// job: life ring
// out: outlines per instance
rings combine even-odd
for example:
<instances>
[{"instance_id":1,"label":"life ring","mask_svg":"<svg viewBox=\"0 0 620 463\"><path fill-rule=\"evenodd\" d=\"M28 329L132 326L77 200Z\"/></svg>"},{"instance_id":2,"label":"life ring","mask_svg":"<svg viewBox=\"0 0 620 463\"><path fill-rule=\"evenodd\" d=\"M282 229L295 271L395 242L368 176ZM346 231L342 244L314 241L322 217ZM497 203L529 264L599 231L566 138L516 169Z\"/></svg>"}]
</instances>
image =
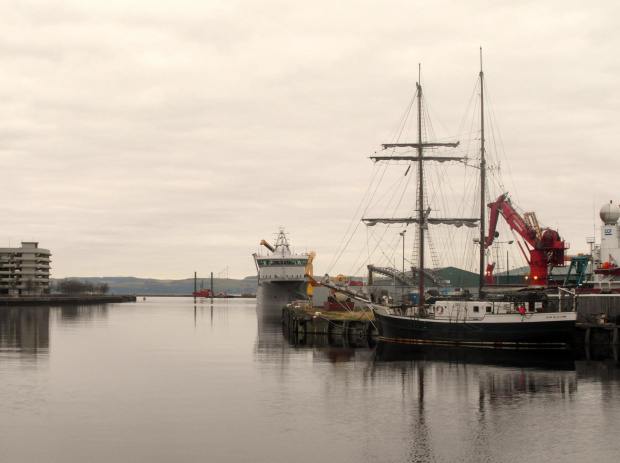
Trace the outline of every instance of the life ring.
<instances>
[{"instance_id":1,"label":"life ring","mask_svg":"<svg viewBox=\"0 0 620 463\"><path fill-rule=\"evenodd\" d=\"M436 311L436 313L442 314L444 309L443 308L442 306L438 306L435 311Z\"/></svg>"}]
</instances>

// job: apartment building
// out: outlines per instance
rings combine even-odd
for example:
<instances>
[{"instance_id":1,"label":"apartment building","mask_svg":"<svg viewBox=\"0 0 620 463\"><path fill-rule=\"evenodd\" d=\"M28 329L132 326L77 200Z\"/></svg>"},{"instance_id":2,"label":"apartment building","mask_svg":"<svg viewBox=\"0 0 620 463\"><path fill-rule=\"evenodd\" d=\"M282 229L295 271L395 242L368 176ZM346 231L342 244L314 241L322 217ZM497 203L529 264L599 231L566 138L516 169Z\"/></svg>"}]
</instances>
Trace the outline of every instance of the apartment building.
<instances>
[{"instance_id":1,"label":"apartment building","mask_svg":"<svg viewBox=\"0 0 620 463\"><path fill-rule=\"evenodd\" d=\"M50 294L50 261L51 254L48 249L39 248L38 242L22 242L20 248L0 248L0 295L28 295L33 296Z\"/></svg>"}]
</instances>

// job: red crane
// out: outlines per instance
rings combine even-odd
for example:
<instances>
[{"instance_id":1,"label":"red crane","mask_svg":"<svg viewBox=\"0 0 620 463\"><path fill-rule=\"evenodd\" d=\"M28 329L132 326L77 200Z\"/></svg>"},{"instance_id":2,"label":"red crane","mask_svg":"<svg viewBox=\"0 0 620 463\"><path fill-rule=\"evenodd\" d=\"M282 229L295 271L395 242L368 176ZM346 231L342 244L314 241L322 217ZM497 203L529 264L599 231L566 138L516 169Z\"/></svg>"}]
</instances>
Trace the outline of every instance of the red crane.
<instances>
[{"instance_id":1,"label":"red crane","mask_svg":"<svg viewBox=\"0 0 620 463\"><path fill-rule=\"evenodd\" d=\"M486 250L498 235L496 228L499 215L503 216L510 228L518 233L524 240L529 254L529 258L520 242L517 242L530 267L530 284L544 285L548 283L548 270L557 266L564 266L564 257L567 246L556 231L550 229L538 230L524 220L512 206L506 194L502 194L496 201L488 204L490 210L489 231L484 244Z\"/></svg>"}]
</instances>

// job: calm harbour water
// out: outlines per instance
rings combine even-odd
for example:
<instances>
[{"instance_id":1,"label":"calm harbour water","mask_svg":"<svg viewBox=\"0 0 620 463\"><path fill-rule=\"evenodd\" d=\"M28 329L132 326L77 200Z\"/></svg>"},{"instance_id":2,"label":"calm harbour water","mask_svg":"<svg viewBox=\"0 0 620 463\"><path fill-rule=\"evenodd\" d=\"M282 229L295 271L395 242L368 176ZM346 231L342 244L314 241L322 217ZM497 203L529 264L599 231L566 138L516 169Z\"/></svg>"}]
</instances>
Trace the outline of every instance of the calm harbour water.
<instances>
[{"instance_id":1,"label":"calm harbour water","mask_svg":"<svg viewBox=\"0 0 620 463\"><path fill-rule=\"evenodd\" d=\"M513 357L505 353L442 350L396 350L384 345L352 348L328 345L318 338L314 345L294 345L286 339L279 324L258 324L254 300L219 300L194 303L192 298L150 298L129 304L54 308L0 309L0 462L414 462L617 461L620 456L620 368L614 360L583 360L565 356L548 358L536 354Z\"/></svg>"}]
</instances>

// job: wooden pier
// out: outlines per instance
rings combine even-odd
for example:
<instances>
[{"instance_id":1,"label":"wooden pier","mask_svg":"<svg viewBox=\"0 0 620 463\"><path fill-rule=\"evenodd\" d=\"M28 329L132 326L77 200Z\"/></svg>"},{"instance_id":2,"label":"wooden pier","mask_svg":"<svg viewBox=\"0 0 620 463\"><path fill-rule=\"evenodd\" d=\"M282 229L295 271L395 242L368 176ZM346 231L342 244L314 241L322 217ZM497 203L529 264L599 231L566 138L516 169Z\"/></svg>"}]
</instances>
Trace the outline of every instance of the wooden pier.
<instances>
[{"instance_id":1,"label":"wooden pier","mask_svg":"<svg viewBox=\"0 0 620 463\"><path fill-rule=\"evenodd\" d=\"M325 313L316 308L284 307L282 314L283 325L288 334L298 340L305 339L308 335L312 337L323 336L332 341L341 341L348 345L362 345L370 339L377 338L378 334L374 323L374 318L371 313L360 311L350 312L346 311Z\"/></svg>"},{"instance_id":2,"label":"wooden pier","mask_svg":"<svg viewBox=\"0 0 620 463\"><path fill-rule=\"evenodd\" d=\"M591 345L620 346L619 330L620 326L612 323L577 323L573 342L577 344Z\"/></svg>"}]
</instances>

